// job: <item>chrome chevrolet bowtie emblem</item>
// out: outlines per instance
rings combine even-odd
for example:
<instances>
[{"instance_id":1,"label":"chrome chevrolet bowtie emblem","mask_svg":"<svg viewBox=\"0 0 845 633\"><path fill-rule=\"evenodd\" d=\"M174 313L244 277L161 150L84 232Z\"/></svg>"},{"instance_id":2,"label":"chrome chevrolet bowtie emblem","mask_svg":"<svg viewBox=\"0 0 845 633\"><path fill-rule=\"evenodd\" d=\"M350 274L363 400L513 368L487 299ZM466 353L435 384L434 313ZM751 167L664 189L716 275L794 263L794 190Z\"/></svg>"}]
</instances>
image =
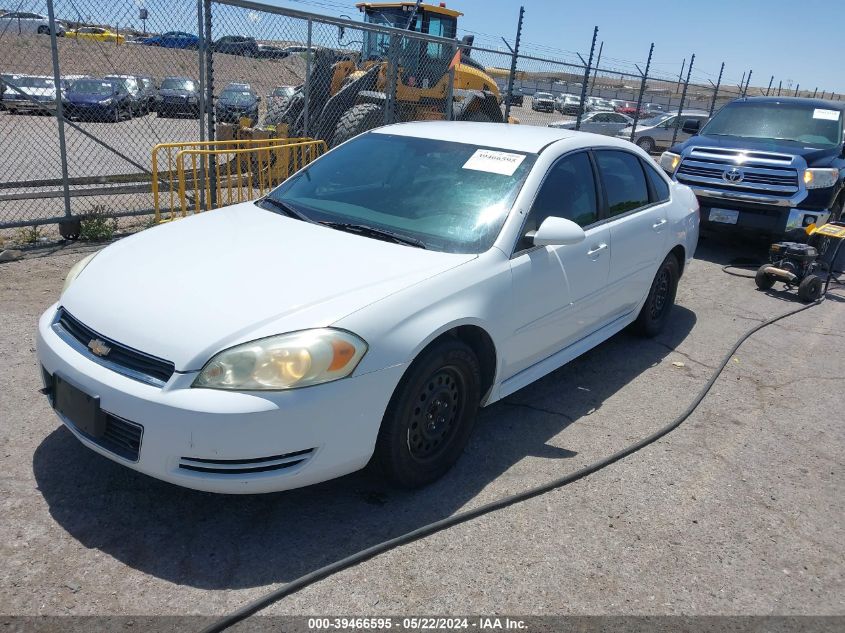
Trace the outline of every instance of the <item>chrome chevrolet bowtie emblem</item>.
<instances>
[{"instance_id":1,"label":"chrome chevrolet bowtie emblem","mask_svg":"<svg viewBox=\"0 0 845 633\"><path fill-rule=\"evenodd\" d=\"M741 183L744 178L744 173L740 168L734 167L724 171L722 176L725 181L732 183Z\"/></svg>"},{"instance_id":2,"label":"chrome chevrolet bowtie emblem","mask_svg":"<svg viewBox=\"0 0 845 633\"><path fill-rule=\"evenodd\" d=\"M87 346L91 351L93 353L98 356L103 357L110 353L111 349L104 341L95 338L90 341Z\"/></svg>"}]
</instances>

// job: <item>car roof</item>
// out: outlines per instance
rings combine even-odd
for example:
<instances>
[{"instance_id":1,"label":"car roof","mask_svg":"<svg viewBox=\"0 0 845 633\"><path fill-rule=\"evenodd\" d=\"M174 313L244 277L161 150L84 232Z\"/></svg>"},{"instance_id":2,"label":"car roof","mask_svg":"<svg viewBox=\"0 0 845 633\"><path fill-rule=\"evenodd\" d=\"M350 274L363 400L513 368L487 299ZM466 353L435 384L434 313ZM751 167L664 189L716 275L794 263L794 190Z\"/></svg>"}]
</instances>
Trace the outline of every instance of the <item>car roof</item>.
<instances>
[{"instance_id":1,"label":"car roof","mask_svg":"<svg viewBox=\"0 0 845 633\"><path fill-rule=\"evenodd\" d=\"M568 139L583 139L590 137L591 141L580 144L625 145L628 141L617 141L611 137L596 135L558 128L510 124L451 121L420 121L390 125L376 129L370 133L405 136L463 143L484 147L496 148L505 151L513 151L531 153L539 153L547 146L555 142Z\"/></svg>"},{"instance_id":2,"label":"car roof","mask_svg":"<svg viewBox=\"0 0 845 633\"><path fill-rule=\"evenodd\" d=\"M835 102L827 100L810 98L777 96L762 96L758 97L748 97L736 99L732 102L742 102L771 103L776 104L780 103L787 104L804 104L823 109L832 109L845 111L845 102Z\"/></svg>"}]
</instances>

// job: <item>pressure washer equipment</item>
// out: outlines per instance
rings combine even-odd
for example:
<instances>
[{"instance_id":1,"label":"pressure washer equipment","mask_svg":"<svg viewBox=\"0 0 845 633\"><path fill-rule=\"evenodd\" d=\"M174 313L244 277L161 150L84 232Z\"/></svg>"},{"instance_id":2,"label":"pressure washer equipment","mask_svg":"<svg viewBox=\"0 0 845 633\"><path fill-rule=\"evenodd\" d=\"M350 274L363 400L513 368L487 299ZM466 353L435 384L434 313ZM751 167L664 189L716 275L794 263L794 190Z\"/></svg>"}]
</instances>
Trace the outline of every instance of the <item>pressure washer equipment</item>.
<instances>
[{"instance_id":1,"label":"pressure washer equipment","mask_svg":"<svg viewBox=\"0 0 845 633\"><path fill-rule=\"evenodd\" d=\"M778 242L771 245L769 251L769 263L763 265L757 270L755 281L758 288L768 290L778 281L782 281L789 290L797 285L798 296L801 300L808 303L818 300L827 289L834 273L834 264L837 260L840 247L845 239L845 223L832 222L818 227L811 225L806 228L810 243L788 242ZM825 254L820 257L820 250Z\"/></svg>"}]
</instances>

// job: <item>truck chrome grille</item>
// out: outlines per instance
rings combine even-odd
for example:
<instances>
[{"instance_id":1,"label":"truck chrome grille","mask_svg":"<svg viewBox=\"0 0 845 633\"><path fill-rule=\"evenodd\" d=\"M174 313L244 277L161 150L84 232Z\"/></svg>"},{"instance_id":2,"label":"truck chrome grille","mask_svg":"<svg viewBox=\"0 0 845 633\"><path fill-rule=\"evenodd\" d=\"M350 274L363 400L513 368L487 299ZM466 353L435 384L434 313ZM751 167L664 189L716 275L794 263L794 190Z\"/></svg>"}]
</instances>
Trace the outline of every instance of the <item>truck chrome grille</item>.
<instances>
[{"instance_id":1,"label":"truck chrome grille","mask_svg":"<svg viewBox=\"0 0 845 633\"><path fill-rule=\"evenodd\" d=\"M747 152L717 148L696 148L682 162L676 173L678 182L689 185L706 185L713 188L750 193L758 192L773 195L788 196L799 192L799 177L791 156L781 154L762 152Z\"/></svg>"}]
</instances>

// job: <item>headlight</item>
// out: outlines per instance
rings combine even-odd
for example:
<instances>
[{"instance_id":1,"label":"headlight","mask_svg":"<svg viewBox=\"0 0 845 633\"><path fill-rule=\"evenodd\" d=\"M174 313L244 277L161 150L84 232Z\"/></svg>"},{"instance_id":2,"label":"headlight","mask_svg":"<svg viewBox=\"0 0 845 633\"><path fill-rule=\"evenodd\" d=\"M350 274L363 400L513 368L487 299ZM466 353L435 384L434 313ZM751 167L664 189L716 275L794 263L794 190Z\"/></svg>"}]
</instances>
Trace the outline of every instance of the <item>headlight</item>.
<instances>
[{"instance_id":1,"label":"headlight","mask_svg":"<svg viewBox=\"0 0 845 633\"><path fill-rule=\"evenodd\" d=\"M97 251L88 255L72 266L67 275L61 292L64 293L76 278L82 273L84 269L90 262L100 251Z\"/></svg>"},{"instance_id":2,"label":"headlight","mask_svg":"<svg viewBox=\"0 0 845 633\"><path fill-rule=\"evenodd\" d=\"M659 163L660 167L669 174L673 175L681 160L681 157L677 154L666 151L660 156Z\"/></svg>"},{"instance_id":3,"label":"headlight","mask_svg":"<svg viewBox=\"0 0 845 633\"><path fill-rule=\"evenodd\" d=\"M835 168L822 168L818 169L805 169L803 179L807 189L831 188L837 183L839 176L839 170Z\"/></svg>"},{"instance_id":4,"label":"headlight","mask_svg":"<svg viewBox=\"0 0 845 633\"><path fill-rule=\"evenodd\" d=\"M314 385L341 379L351 374L367 350L367 345L362 339L346 331L325 328L308 330L270 337L243 344L218 353L204 367L193 383L193 387L240 390L282 390Z\"/></svg>"},{"instance_id":5,"label":"headlight","mask_svg":"<svg viewBox=\"0 0 845 633\"><path fill-rule=\"evenodd\" d=\"M107 105L111 104L112 100L111 98L107 98L107 99L100 100L99 103L101 105Z\"/></svg>"},{"instance_id":6,"label":"headlight","mask_svg":"<svg viewBox=\"0 0 845 633\"><path fill-rule=\"evenodd\" d=\"M195 96L189 96L188 98L188 102L192 103L196 103L198 100L199 99Z\"/></svg>"}]
</instances>

